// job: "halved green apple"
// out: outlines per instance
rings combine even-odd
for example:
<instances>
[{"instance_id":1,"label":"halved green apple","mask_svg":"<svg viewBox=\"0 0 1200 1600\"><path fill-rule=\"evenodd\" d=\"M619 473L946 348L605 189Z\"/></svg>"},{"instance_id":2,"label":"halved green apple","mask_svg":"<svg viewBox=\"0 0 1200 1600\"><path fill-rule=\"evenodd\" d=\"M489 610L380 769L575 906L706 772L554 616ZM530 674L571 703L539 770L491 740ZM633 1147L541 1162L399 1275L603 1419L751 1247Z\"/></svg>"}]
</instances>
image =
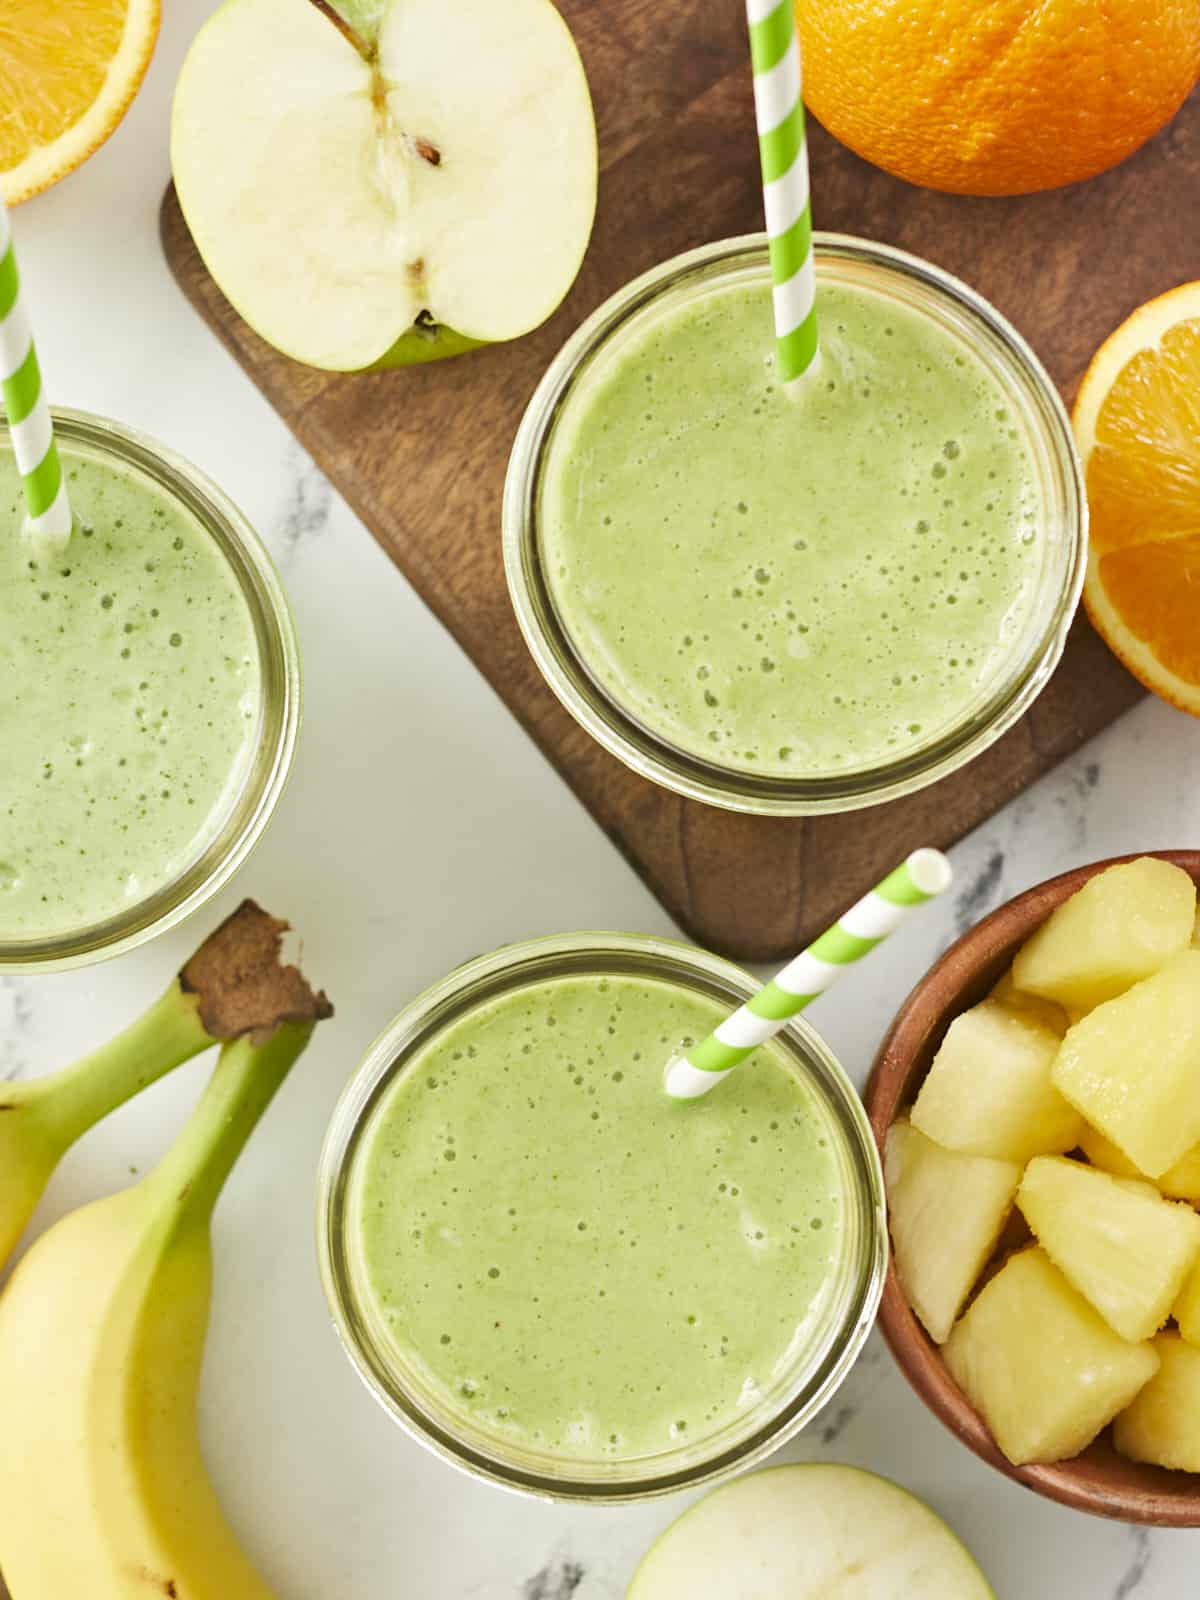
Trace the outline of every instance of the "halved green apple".
<instances>
[{"instance_id":1,"label":"halved green apple","mask_svg":"<svg viewBox=\"0 0 1200 1600\"><path fill-rule=\"evenodd\" d=\"M660 1536L638 1567L625 1600L813 1600L995 1600L992 1589L963 1545L928 1507L894 1483L865 1471L833 1463L771 1467L722 1486L690 1508Z\"/></svg>"},{"instance_id":2,"label":"halved green apple","mask_svg":"<svg viewBox=\"0 0 1200 1600\"><path fill-rule=\"evenodd\" d=\"M586 77L571 35L550 0L340 0L227 0L197 35L178 79L172 120L171 157L179 201L204 262L231 303L258 334L284 353L318 368L349 370L438 359L486 343L517 338L547 319L571 287L586 249L595 211L597 170L595 127Z\"/></svg>"}]
</instances>

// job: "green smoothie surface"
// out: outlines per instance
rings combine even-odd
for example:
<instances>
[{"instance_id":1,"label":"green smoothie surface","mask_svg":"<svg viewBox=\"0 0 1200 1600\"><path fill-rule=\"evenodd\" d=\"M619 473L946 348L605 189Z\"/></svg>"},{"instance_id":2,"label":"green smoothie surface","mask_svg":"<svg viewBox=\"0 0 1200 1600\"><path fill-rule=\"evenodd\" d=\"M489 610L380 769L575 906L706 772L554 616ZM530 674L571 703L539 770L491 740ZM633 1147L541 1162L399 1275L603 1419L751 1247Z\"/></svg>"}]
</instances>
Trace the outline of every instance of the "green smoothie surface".
<instances>
[{"instance_id":1,"label":"green smoothie surface","mask_svg":"<svg viewBox=\"0 0 1200 1600\"><path fill-rule=\"evenodd\" d=\"M400 1364L468 1423L542 1455L577 1460L628 1460L679 1448L732 1425L787 1376L821 1330L846 1239L835 1135L818 1098L772 1046L706 1098L679 1104L663 1093L663 1069L673 1050L708 1033L729 1009L685 987L644 977L584 975L525 985L473 1009L418 1051L381 1100L357 1156L350 1225L374 1317Z\"/></svg>"},{"instance_id":2,"label":"green smoothie surface","mask_svg":"<svg viewBox=\"0 0 1200 1600\"><path fill-rule=\"evenodd\" d=\"M725 767L782 777L810 778L880 767L934 741L995 687L1032 613L1041 567L1040 497L1031 450L1002 388L959 337L873 288L820 281L820 357L817 372L788 393L775 384L771 300L764 282L720 287L633 324L601 351L567 400L550 446L540 502L542 560L555 607L578 654L600 686L638 722L672 746Z\"/></svg>"},{"instance_id":3,"label":"green smoothie surface","mask_svg":"<svg viewBox=\"0 0 1200 1600\"><path fill-rule=\"evenodd\" d=\"M77 525L64 554L39 560L22 532L24 505L13 453L0 449L0 674L6 687L0 708L0 939L31 940L80 931L130 909L176 877L199 854L223 821L251 760L261 694L259 659L253 621L235 575L214 540L190 512L149 476L67 443L60 447Z\"/></svg>"}]
</instances>

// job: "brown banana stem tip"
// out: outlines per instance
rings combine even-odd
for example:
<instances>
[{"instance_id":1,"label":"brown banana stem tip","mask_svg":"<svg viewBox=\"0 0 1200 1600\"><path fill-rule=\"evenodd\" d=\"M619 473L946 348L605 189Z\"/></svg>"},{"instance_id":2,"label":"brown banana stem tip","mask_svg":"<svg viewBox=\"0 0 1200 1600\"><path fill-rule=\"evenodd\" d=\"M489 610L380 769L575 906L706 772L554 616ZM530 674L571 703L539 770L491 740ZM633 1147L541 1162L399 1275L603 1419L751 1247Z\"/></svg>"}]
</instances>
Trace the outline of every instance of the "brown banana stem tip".
<instances>
[{"instance_id":1,"label":"brown banana stem tip","mask_svg":"<svg viewBox=\"0 0 1200 1600\"><path fill-rule=\"evenodd\" d=\"M248 898L204 941L178 974L183 992L198 995L200 1019L213 1039L228 1040L248 1035L257 1043L263 1042L281 1022L315 1022L332 1016L334 1009L323 991L314 991L297 967L281 961L282 936L290 924L269 914Z\"/></svg>"}]
</instances>

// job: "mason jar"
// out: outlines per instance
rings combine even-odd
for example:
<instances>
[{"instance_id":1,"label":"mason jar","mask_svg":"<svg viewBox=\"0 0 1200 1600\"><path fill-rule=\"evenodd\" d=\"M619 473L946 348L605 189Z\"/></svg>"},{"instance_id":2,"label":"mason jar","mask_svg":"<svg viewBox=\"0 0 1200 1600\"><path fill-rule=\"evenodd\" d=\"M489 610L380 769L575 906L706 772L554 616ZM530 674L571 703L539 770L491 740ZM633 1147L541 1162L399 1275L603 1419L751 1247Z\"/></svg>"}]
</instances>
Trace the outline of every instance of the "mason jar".
<instances>
[{"instance_id":1,"label":"mason jar","mask_svg":"<svg viewBox=\"0 0 1200 1600\"><path fill-rule=\"evenodd\" d=\"M161 861L152 794L143 806L117 804L116 767L101 724L85 726L88 712L65 703L60 724L58 699L89 688L98 674L112 680L110 703L130 716L143 717L146 737L130 761L145 765L147 791L155 787L157 748L170 747L175 725L163 722L169 710L124 659L141 634L161 626L156 609L125 623L126 648L115 620L111 647L74 667L74 690L54 674L52 633L40 629L33 640L51 639L44 659L54 731L27 741L23 760L40 763L52 784L54 761L90 768L77 810L67 818L58 846L80 874L98 871L93 862L107 849L121 853L121 884L78 898L86 913L69 904L19 916L11 910L17 888L37 903L38 884L22 884L22 840L0 826L0 973L63 970L131 950L190 915L228 882L263 833L285 786L293 758L301 714L300 660L294 626L279 575L258 536L239 510L207 476L167 447L116 422L74 410L54 411L55 432L69 492L72 473L85 463L103 469L99 485L145 492L145 515L153 527L154 506L182 514L207 561L206 541L233 581L230 590L246 614L238 619L238 637L253 639L238 667L255 692L241 689L226 744L238 750L191 834L180 824L177 847ZM194 778L194 753L187 749L187 727L206 716L205 686L189 684L184 732L170 760L182 796ZM56 576L66 580L78 541L104 531L77 525ZM95 603L116 619L124 597L96 592ZM9 679L11 715L19 718L22 684ZM147 572L172 560L166 539L160 556L146 562ZM9 452L7 427L0 426L0 452ZM75 716L80 729L67 741L67 723ZM212 626L212 618L197 614L197 630ZM92 561L91 576L100 590L100 565ZM10 744L5 759L12 778L15 758ZM89 701L99 719L103 695ZM175 632L169 644L188 644ZM5 537L22 538L19 526ZM88 508L72 504L78 518Z\"/></svg>"},{"instance_id":2,"label":"mason jar","mask_svg":"<svg viewBox=\"0 0 1200 1600\"><path fill-rule=\"evenodd\" d=\"M323 1285L341 1344L365 1385L395 1423L436 1454L477 1478L544 1498L604 1503L658 1496L724 1477L760 1461L801 1429L822 1409L850 1370L875 1318L887 1260L884 1191L876 1148L858 1095L821 1037L803 1019L788 1022L769 1047L771 1059L752 1058L701 1102L668 1102L661 1087L666 1048L656 1036L651 1054L622 1056L624 1071L581 1064L564 1095L595 1096L592 1117L616 1118L613 1136L621 1145L645 1128L647 1104L683 1121L704 1114L717 1120L709 1126L723 1147L729 1139L784 1140L779 1123L745 1114L754 1106L752 1074L782 1071L798 1080L788 1090L808 1108L814 1127L800 1136L819 1141L829 1207L837 1222L824 1237L799 1172L792 1173L792 1146L779 1145L785 1176L786 1198L791 1225L709 1212L713 1233L696 1241L702 1255L731 1236L717 1230L751 1228L751 1236L786 1251L786 1239L798 1234L795 1249L823 1237L820 1281L793 1329L790 1316L784 1353L769 1371L743 1383L733 1415L694 1416L688 1428L614 1457L603 1429L589 1441L560 1417L564 1438L540 1443L437 1379L430 1364L438 1352L450 1353L467 1338L452 1312L439 1307L426 1351L409 1347L396 1331L397 1307L420 1313L431 1288L405 1260L397 1269L389 1239L384 1258L389 1271L400 1271L399 1288L373 1283L373 1227L393 1227L417 1261L449 1253L467 1291L461 1321L489 1330L495 1294L515 1275L510 1263L536 1270L537 1326L558 1326L577 1303L561 1272L545 1272L540 1231L555 1226L566 1182L600 1182L600 1169L617 1187L606 1190L592 1239L597 1276L588 1279L585 1296L603 1290L605 1262L630 1259L631 1215L621 1210L622 1185L635 1184L629 1207L657 1188L654 1151L660 1148L655 1131L645 1185L581 1141L539 1139L536 1152L511 1120L524 1153L513 1160L542 1162L529 1209L530 1235L508 1219L527 1211L506 1187L512 1175L506 1166L493 1180L487 1167L478 1169L484 1189L449 1203L467 1209L485 1231L488 1257L476 1278L464 1244L465 1218L441 1208L440 1193L451 1198L494 1124L490 1109L481 1129L476 1100L495 1103L488 1085L510 1093L510 1066L479 1030L506 1005L565 1004L556 980L585 979L590 986L648 984L656 993L649 1003L657 1035L661 992L702 1001L718 1017L742 1004L758 987L742 969L684 943L615 933L577 933L519 943L469 961L408 1005L372 1046L355 1071L332 1117L319 1167L318 1248ZM756 1201L717 1193L719 1173L695 1175L700 1199L663 1179L665 1193L649 1198L638 1273L650 1272L647 1228L657 1241L703 1225L703 1205L752 1207ZM447 1148L432 1150L424 1166L387 1119L402 1096L418 1096L416 1113L450 1119L450 1111L431 1108L445 1090L439 1043L461 1079L475 1135L447 1120L437 1135ZM534 1373L568 1369L569 1378L585 1376L591 1352L571 1341L568 1353L524 1348L522 1358ZM535 1042L514 1056L522 1097L527 1084L532 1112L539 1086L560 1072ZM381 1159L395 1160L384 1181L398 1185L388 1192L431 1209L410 1243L408 1212L380 1215L389 1204L373 1185ZM690 1328L673 1299L669 1338L717 1337L713 1330ZM621 1110L631 1071L647 1074L636 1089L643 1111ZM630 1362L631 1382L653 1385L654 1374ZM734 1325L750 1312L745 1299L727 1307ZM800 1271L804 1255L780 1255L789 1275ZM654 1316L649 1298L638 1302L637 1317ZM779 1314L773 1298L755 1306L760 1313ZM762 1169L754 1183L771 1187L770 1170ZM563 1212L567 1240L577 1223Z\"/></svg>"},{"instance_id":3,"label":"mason jar","mask_svg":"<svg viewBox=\"0 0 1200 1600\"><path fill-rule=\"evenodd\" d=\"M647 714L648 685L626 670L617 645L601 648L565 606L559 589L561 560L548 550L550 484L585 448L572 431L641 340L665 323L730 289L757 287L769 305L771 276L765 235L723 240L669 260L618 291L579 327L553 361L528 405L511 453L503 502L503 547L509 591L523 636L547 684L571 714L600 744L638 774L680 794L726 809L759 814L794 815L846 811L909 794L961 768L1002 735L1034 702L1061 656L1080 594L1086 554L1086 502L1080 465L1065 410L1046 371L1018 332L974 290L930 263L889 247L847 236L818 234L815 239L818 316L822 287L857 291L928 328L959 365L974 362L1002 400L995 424L1023 442L1036 504L1036 568L1025 581L1023 617L1003 620L1006 641L944 719L934 709L879 758L836 757L786 771L764 771L763 753L726 744L683 743ZM653 547L655 516L623 530L625 543L605 561ZM637 637L653 651L701 644L655 632ZM663 547L645 584L670 588L670 555ZM787 722L803 730L802 709L780 699L770 725ZM649 420L633 439L654 460L659 438ZM686 501L689 485L673 484L665 469L660 494ZM857 688L851 674L826 691L853 699ZM709 449L720 454L722 434L705 434ZM697 423L703 415L704 395L696 395ZM710 729L712 741L731 737ZM769 536L755 548L772 550ZM811 618L814 636L824 619Z\"/></svg>"}]
</instances>

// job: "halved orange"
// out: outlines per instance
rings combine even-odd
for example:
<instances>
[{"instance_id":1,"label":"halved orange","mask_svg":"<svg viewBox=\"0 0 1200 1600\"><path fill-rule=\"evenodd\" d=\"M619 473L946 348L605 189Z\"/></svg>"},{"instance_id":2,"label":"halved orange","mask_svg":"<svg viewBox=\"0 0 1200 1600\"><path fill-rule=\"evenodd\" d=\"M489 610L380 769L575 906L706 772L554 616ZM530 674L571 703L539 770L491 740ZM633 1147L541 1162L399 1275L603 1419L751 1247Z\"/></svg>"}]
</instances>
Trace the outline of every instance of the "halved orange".
<instances>
[{"instance_id":1,"label":"halved orange","mask_svg":"<svg viewBox=\"0 0 1200 1600\"><path fill-rule=\"evenodd\" d=\"M83 162L116 128L138 89L151 57L159 28L159 0L5 0L0 7L0 193L13 205L48 187Z\"/></svg>"},{"instance_id":2,"label":"halved orange","mask_svg":"<svg viewBox=\"0 0 1200 1600\"><path fill-rule=\"evenodd\" d=\"M1140 307L1108 339L1093 358L1074 405L1074 429L1085 469L1090 510L1091 544L1083 598L1093 624L1130 671L1153 692L1194 715L1200 715L1200 283L1189 282Z\"/></svg>"}]
</instances>

